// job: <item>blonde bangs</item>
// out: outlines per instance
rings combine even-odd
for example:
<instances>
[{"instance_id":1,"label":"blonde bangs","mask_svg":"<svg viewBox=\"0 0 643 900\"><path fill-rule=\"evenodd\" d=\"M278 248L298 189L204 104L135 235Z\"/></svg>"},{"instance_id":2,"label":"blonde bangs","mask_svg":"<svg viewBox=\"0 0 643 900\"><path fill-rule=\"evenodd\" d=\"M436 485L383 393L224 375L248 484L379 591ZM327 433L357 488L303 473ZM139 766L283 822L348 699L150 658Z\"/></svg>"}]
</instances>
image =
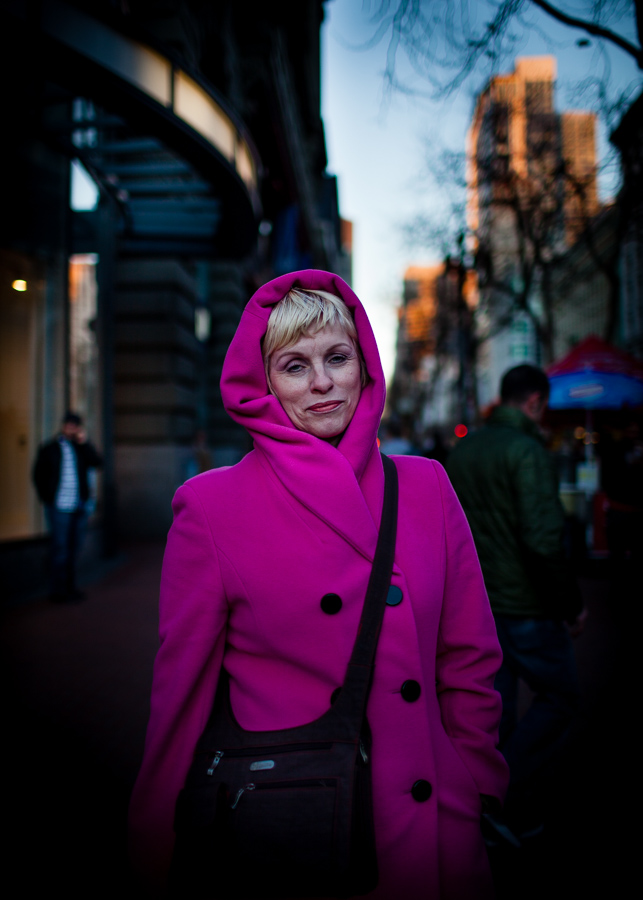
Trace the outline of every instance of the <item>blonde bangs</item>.
<instances>
[{"instance_id":1,"label":"blonde bangs","mask_svg":"<svg viewBox=\"0 0 643 900\"><path fill-rule=\"evenodd\" d=\"M323 290L310 290L292 289L273 309L268 321L267 331L264 337L262 351L266 368L274 352L297 342L301 336L310 332L314 333L328 326L340 326L352 339L357 340L357 332L349 310L342 299Z\"/></svg>"}]
</instances>

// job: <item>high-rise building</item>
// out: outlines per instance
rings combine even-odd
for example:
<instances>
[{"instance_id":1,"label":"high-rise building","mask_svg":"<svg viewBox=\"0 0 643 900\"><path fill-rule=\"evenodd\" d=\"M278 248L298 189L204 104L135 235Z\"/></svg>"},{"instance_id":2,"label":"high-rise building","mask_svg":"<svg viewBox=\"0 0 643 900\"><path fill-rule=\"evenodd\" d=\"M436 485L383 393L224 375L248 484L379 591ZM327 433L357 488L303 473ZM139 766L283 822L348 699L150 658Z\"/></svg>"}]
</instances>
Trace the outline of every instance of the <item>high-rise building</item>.
<instances>
[{"instance_id":1,"label":"high-rise building","mask_svg":"<svg viewBox=\"0 0 643 900\"><path fill-rule=\"evenodd\" d=\"M548 266L574 242L598 210L596 179L595 115L584 112L557 113L555 106L556 59L551 56L518 58L513 72L493 77L477 99L468 137L468 220L476 241L482 320L482 338L498 345L487 349L487 356L494 360L489 389L494 392L502 371L517 363L545 361L552 348L551 321L548 315ZM483 389L482 404L493 399L493 394L485 398Z\"/></svg>"},{"instance_id":2,"label":"high-rise building","mask_svg":"<svg viewBox=\"0 0 643 900\"><path fill-rule=\"evenodd\" d=\"M423 395L422 383L426 380L426 361L435 349L435 322L437 307L437 283L443 268L442 264L431 266L409 266L404 273L402 303L398 311L398 330L396 344L396 358L394 375L388 390L388 405L391 412L398 416L410 416L416 420L422 403Z\"/></svg>"},{"instance_id":3,"label":"high-rise building","mask_svg":"<svg viewBox=\"0 0 643 900\"><path fill-rule=\"evenodd\" d=\"M568 175L565 187L565 215L566 241L570 246L583 230L589 218L593 217L599 210L596 174L596 117L593 113L573 111L562 113L560 117L561 145L562 156L566 163Z\"/></svg>"},{"instance_id":4,"label":"high-rise building","mask_svg":"<svg viewBox=\"0 0 643 900\"><path fill-rule=\"evenodd\" d=\"M474 416L475 399L471 375L470 356L471 321L477 300L476 274L455 257L448 257L443 263L431 266L409 266L404 274L403 301L399 311L395 372L387 394L390 413L414 428L416 440L420 441L436 428L449 430L458 420L471 421Z\"/></svg>"}]
</instances>

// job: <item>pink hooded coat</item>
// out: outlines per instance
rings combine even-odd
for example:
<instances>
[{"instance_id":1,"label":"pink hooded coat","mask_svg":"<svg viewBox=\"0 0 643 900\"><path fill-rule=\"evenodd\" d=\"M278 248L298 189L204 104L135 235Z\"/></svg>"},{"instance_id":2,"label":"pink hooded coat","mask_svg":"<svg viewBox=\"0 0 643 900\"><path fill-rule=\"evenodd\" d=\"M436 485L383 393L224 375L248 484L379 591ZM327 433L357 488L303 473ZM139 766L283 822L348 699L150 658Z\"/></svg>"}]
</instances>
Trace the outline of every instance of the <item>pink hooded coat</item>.
<instances>
[{"instance_id":1,"label":"pink hooded coat","mask_svg":"<svg viewBox=\"0 0 643 900\"><path fill-rule=\"evenodd\" d=\"M132 797L130 816L132 853L137 867L158 883L166 873L172 854L174 805L211 708L222 663L230 674L231 702L241 726L249 730L288 728L316 719L328 708L331 694L342 682L355 638L376 542L383 497L383 469L375 439L385 399L385 385L376 343L364 309L352 290L337 275L308 269L282 276L261 287L248 303L226 358L220 385L226 410L253 435L254 449L238 465L197 475L177 491L163 568L160 604L160 648L155 662L151 709L143 763ZM480 793L502 798L508 777L505 762L496 749L500 701L492 685L502 657L469 527L443 469L435 462L413 457L396 457L401 495L393 583L402 590L402 603L386 608L367 711L373 736L372 773L380 883L371 898L464 900L492 895L486 852L480 836ZM369 377L352 420L337 448L293 426L276 398L268 392L260 346L272 307L295 285L326 290L341 296L353 314ZM339 614L325 614L319 602L326 593L338 594L343 602ZM420 778L433 786L428 801L416 801L410 791ZM420 699L405 700L400 689L410 679L421 685Z\"/></svg>"}]
</instances>

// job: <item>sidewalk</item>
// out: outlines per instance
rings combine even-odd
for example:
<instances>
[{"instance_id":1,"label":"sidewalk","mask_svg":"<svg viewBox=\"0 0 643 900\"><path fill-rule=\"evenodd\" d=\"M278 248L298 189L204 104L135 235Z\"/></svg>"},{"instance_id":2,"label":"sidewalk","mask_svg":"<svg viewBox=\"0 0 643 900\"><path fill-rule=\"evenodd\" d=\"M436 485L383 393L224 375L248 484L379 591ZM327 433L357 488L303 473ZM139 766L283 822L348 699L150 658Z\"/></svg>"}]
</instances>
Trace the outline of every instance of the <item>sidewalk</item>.
<instances>
[{"instance_id":1,"label":"sidewalk","mask_svg":"<svg viewBox=\"0 0 643 900\"><path fill-rule=\"evenodd\" d=\"M3 701L8 728L5 736L4 792L8 797L5 820L11 824L6 884L18 879L17 897L62 891L66 898L136 897L129 878L125 852L125 820L128 798L141 757L148 712L153 659L156 651L158 591L163 545L143 544L128 548L123 564L87 588L88 599L79 605L53 606L45 598L12 608L4 616L0 646L3 662ZM618 882L626 877L628 856L622 830L630 828L623 801L633 793L634 758L627 744L635 724L629 660L634 636L618 623L633 624L615 604L606 579L583 579L582 586L590 613L585 634L575 642L585 703L559 776L550 786L551 813L545 842L501 863L499 900L523 900L528 897L607 896L627 895Z\"/></svg>"},{"instance_id":2,"label":"sidewalk","mask_svg":"<svg viewBox=\"0 0 643 900\"><path fill-rule=\"evenodd\" d=\"M122 564L97 583L87 586L87 600L77 605L53 605L45 598L12 608L4 616L0 647L3 663L3 703L8 724L4 740L3 793L8 796L7 822L11 823L11 835L6 854L10 871L4 880L11 886L14 877L20 888L13 896L37 896L62 891L66 898L131 897L125 850L125 819L129 795L141 758L148 713L153 660L158 646L157 629L158 592L163 544L145 544L128 548Z\"/></svg>"},{"instance_id":3,"label":"sidewalk","mask_svg":"<svg viewBox=\"0 0 643 900\"><path fill-rule=\"evenodd\" d=\"M639 692L634 690L633 670L639 651L631 612L626 614L627 606L633 611L635 594L616 590L606 577L579 579L589 615L584 632L574 643L583 703L565 751L545 790L547 812L543 836L524 843L520 850L492 854L499 900L561 900L576 897L598 898L629 896L635 856L630 797L634 794L636 781L633 742L630 737L634 724L633 715Z\"/></svg>"}]
</instances>

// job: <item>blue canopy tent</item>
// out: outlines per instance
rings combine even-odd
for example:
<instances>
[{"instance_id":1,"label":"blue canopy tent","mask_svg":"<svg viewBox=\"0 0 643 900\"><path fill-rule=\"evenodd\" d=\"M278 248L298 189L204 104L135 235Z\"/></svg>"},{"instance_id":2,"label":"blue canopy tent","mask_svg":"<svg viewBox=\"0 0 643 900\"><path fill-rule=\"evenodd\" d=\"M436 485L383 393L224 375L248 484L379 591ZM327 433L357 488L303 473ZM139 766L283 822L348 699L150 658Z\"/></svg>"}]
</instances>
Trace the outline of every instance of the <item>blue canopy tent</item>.
<instances>
[{"instance_id":1,"label":"blue canopy tent","mask_svg":"<svg viewBox=\"0 0 643 900\"><path fill-rule=\"evenodd\" d=\"M550 409L614 409L643 406L643 362L594 336L589 336L568 354L547 369L551 389L549 404Z\"/></svg>"}]
</instances>

